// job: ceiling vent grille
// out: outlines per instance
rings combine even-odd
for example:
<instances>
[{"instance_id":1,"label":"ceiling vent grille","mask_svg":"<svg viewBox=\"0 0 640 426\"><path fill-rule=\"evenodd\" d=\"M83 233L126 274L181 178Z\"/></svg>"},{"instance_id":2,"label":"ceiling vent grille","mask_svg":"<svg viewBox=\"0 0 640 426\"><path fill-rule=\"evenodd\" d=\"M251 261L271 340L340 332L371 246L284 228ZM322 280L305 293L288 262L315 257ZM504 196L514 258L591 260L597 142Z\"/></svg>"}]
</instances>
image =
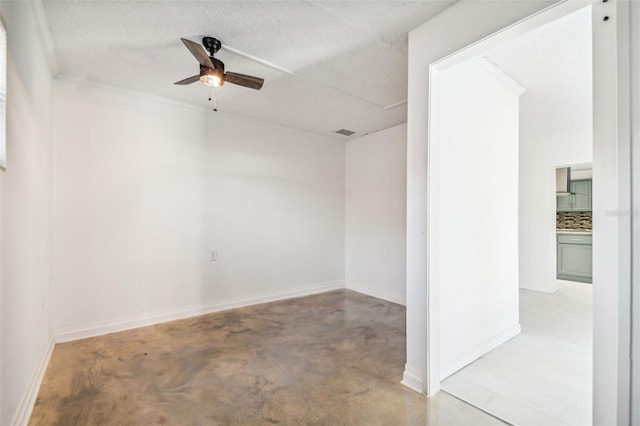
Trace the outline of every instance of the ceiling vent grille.
<instances>
[{"instance_id":1,"label":"ceiling vent grille","mask_svg":"<svg viewBox=\"0 0 640 426\"><path fill-rule=\"evenodd\" d=\"M350 136L354 134L356 132L345 129L341 129L336 131L335 132L335 133L346 136Z\"/></svg>"}]
</instances>

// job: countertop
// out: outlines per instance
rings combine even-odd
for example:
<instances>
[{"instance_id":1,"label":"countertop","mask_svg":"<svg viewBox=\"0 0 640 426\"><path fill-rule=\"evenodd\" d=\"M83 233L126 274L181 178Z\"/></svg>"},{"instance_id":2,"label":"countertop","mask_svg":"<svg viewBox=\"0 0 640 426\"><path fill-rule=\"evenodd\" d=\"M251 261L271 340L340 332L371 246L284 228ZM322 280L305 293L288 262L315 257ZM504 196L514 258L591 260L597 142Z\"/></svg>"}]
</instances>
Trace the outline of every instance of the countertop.
<instances>
[{"instance_id":1,"label":"countertop","mask_svg":"<svg viewBox=\"0 0 640 426\"><path fill-rule=\"evenodd\" d=\"M567 229L557 229L556 232L558 234L582 235L592 235L592 230L585 230L579 229L581 230Z\"/></svg>"}]
</instances>

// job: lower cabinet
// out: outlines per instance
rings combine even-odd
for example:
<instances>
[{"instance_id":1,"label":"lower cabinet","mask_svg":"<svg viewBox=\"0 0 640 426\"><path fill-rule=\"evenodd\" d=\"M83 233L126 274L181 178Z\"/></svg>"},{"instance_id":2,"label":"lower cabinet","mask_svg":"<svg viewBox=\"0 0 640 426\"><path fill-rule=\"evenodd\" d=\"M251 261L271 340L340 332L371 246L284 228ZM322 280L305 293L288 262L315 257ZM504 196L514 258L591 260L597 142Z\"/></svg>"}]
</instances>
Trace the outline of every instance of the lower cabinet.
<instances>
[{"instance_id":1,"label":"lower cabinet","mask_svg":"<svg viewBox=\"0 0 640 426\"><path fill-rule=\"evenodd\" d=\"M592 235L587 235L557 234L557 278L560 279L588 283L592 283Z\"/></svg>"}]
</instances>

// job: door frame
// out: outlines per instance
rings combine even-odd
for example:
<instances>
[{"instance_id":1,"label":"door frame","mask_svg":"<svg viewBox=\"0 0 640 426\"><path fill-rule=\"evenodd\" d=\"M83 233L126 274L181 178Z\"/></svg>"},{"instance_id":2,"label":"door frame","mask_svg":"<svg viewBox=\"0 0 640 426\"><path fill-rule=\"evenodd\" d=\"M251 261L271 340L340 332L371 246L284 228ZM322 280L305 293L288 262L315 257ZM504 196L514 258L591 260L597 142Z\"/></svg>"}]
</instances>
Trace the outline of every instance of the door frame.
<instances>
[{"instance_id":1,"label":"door frame","mask_svg":"<svg viewBox=\"0 0 640 426\"><path fill-rule=\"evenodd\" d=\"M631 293L631 210L630 118L629 25L629 3L621 0L597 1L564 0L435 62L429 64L429 94L433 93L432 78L435 73L476 55L490 46L494 46L584 7L592 7L593 67L593 168L595 197L593 207L594 279L593 424L628 424L630 407L630 379ZM433 231L438 225L433 219L434 208L429 195L436 192L438 183L429 172L438 159L432 155L431 111L429 107L427 146L428 150L427 185L427 309L426 364L424 389L429 396L440 391L439 351L440 335L438 285L431 277L437 254L431 248Z\"/></svg>"}]
</instances>

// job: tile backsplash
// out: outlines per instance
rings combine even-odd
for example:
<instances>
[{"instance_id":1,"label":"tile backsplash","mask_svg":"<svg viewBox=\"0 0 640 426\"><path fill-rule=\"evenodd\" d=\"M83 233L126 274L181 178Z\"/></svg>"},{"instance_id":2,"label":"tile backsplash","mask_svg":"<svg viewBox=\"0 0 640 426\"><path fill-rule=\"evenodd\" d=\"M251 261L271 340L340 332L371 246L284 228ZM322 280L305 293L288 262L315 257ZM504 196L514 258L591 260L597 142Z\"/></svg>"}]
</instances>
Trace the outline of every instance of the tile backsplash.
<instances>
[{"instance_id":1,"label":"tile backsplash","mask_svg":"<svg viewBox=\"0 0 640 426\"><path fill-rule=\"evenodd\" d=\"M589 212L557 212L556 217L556 229L569 229L592 230L592 212L588 211Z\"/></svg>"}]
</instances>

